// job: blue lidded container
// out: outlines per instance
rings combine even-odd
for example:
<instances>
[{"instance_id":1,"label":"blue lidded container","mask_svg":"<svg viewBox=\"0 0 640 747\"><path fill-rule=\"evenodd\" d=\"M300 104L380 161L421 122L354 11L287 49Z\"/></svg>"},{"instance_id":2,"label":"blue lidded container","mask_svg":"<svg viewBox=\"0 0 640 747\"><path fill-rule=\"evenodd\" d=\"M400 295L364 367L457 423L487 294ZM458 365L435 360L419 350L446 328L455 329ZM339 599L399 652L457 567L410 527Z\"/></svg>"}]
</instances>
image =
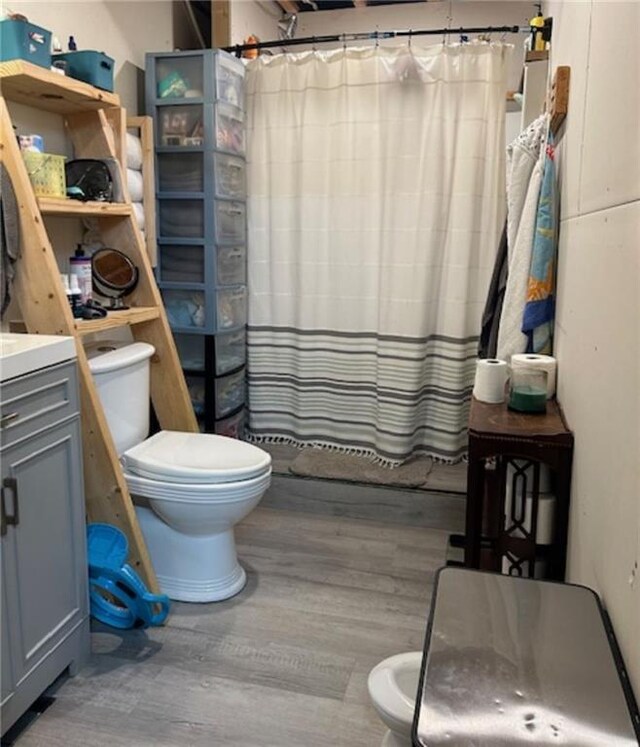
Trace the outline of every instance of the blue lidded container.
<instances>
[{"instance_id":1,"label":"blue lidded container","mask_svg":"<svg viewBox=\"0 0 640 747\"><path fill-rule=\"evenodd\" d=\"M112 93L114 89L114 60L102 52L91 50L83 50L54 54L53 61L64 60L67 64L67 75Z\"/></svg>"},{"instance_id":2,"label":"blue lidded container","mask_svg":"<svg viewBox=\"0 0 640 747\"><path fill-rule=\"evenodd\" d=\"M0 23L0 61L5 61L21 59L48 69L51 65L51 32L26 21L15 19L2 19Z\"/></svg>"}]
</instances>

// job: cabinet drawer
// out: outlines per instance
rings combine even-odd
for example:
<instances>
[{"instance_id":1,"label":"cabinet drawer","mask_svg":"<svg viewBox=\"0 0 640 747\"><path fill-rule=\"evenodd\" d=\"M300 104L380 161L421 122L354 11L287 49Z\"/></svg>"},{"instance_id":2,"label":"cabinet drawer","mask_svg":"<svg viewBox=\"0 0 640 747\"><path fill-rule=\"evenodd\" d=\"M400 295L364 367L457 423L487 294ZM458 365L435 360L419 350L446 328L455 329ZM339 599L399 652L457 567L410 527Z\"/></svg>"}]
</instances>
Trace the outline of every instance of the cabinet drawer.
<instances>
[{"instance_id":1,"label":"cabinet drawer","mask_svg":"<svg viewBox=\"0 0 640 747\"><path fill-rule=\"evenodd\" d=\"M244 369L242 371L216 380L215 385L215 413L216 419L224 418L239 407L245 403L245 373Z\"/></svg>"},{"instance_id":2,"label":"cabinet drawer","mask_svg":"<svg viewBox=\"0 0 640 747\"><path fill-rule=\"evenodd\" d=\"M217 305L217 327L218 331L224 331L245 325L247 321L247 310L246 287L240 286L224 289L218 289L216 301Z\"/></svg>"},{"instance_id":3,"label":"cabinet drawer","mask_svg":"<svg viewBox=\"0 0 640 747\"><path fill-rule=\"evenodd\" d=\"M216 234L216 241L219 243L244 243L246 234L246 220L245 207L244 203L236 202L216 201L215 206Z\"/></svg>"},{"instance_id":4,"label":"cabinet drawer","mask_svg":"<svg viewBox=\"0 0 640 747\"><path fill-rule=\"evenodd\" d=\"M220 376L246 363L246 330L242 329L237 331L229 333L219 334L215 336L215 370L216 376Z\"/></svg>"},{"instance_id":5,"label":"cabinet drawer","mask_svg":"<svg viewBox=\"0 0 640 747\"><path fill-rule=\"evenodd\" d=\"M246 419L245 411L244 409L238 413L223 420L221 420L215 423L215 434L241 439L244 435Z\"/></svg>"},{"instance_id":6,"label":"cabinet drawer","mask_svg":"<svg viewBox=\"0 0 640 747\"><path fill-rule=\"evenodd\" d=\"M1 391L0 414L2 425L0 429L0 445L2 449L32 434L61 421L79 412L79 406L77 372L75 362L65 362L55 366L28 374L4 383Z\"/></svg>"}]
</instances>

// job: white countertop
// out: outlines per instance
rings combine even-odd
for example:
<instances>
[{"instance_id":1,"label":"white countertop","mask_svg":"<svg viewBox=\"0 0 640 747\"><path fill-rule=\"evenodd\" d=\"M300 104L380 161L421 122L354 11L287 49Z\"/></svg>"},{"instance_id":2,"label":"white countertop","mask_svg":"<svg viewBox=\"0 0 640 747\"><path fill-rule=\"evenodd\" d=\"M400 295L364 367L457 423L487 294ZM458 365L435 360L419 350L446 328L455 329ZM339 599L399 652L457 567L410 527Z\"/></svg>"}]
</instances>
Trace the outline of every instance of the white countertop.
<instances>
[{"instance_id":1,"label":"white countertop","mask_svg":"<svg viewBox=\"0 0 640 747\"><path fill-rule=\"evenodd\" d=\"M0 333L0 381L6 381L33 371L53 365L76 357L76 350L74 338L63 336L35 335L24 334Z\"/></svg>"}]
</instances>

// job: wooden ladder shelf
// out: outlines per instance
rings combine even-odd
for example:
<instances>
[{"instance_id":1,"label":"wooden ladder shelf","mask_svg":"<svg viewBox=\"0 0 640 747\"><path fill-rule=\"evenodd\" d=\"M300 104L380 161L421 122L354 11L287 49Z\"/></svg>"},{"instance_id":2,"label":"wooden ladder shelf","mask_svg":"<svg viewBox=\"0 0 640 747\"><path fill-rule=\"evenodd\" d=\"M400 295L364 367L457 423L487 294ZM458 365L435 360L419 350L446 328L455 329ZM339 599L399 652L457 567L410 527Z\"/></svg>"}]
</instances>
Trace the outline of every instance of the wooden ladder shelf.
<instances>
[{"instance_id":1,"label":"wooden ladder shelf","mask_svg":"<svg viewBox=\"0 0 640 747\"><path fill-rule=\"evenodd\" d=\"M130 203L81 203L66 199L36 199L14 133L6 101L14 101L63 115L77 158L121 157L120 133L112 124L125 121L118 96L22 61L0 63L0 158L10 176L19 206L22 254L17 264L13 291L29 333L73 336L76 340L81 390L85 494L88 521L111 523L124 531L129 541L129 561L140 573L152 591L158 592L158 585L116 451L89 367L82 341L84 335L128 326L135 340L152 344L156 350L151 362L151 400L162 429L197 432L197 424L175 346L141 233L138 228ZM58 216L75 218L92 217L98 221L104 243L125 252L139 269L139 285L128 298L130 310L110 313L104 319L85 321L73 318L59 275L60 271L47 230L47 223Z\"/></svg>"}]
</instances>

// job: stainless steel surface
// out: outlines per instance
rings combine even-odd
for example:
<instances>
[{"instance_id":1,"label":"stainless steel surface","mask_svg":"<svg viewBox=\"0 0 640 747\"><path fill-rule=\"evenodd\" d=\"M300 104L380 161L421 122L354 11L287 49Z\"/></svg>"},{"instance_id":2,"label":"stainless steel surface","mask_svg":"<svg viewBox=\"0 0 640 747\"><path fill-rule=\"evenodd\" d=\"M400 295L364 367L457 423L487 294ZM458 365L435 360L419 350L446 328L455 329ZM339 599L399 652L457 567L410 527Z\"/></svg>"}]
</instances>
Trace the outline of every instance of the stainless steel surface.
<instances>
[{"instance_id":1,"label":"stainless steel surface","mask_svg":"<svg viewBox=\"0 0 640 747\"><path fill-rule=\"evenodd\" d=\"M595 747L638 746L633 726L595 595L584 588L453 568L441 570L434 605L432 628L418 716L417 739L424 747L448 746L553 745Z\"/></svg>"}]
</instances>

